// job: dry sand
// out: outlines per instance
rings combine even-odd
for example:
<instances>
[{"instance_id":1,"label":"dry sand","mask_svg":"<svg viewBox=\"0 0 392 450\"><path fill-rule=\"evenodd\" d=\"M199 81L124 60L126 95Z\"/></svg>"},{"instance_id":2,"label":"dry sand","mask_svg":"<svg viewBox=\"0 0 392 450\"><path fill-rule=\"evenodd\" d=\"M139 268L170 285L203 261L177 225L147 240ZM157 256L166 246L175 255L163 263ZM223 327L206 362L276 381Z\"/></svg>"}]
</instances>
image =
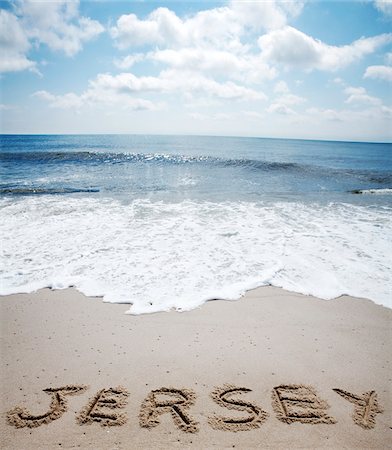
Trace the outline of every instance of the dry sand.
<instances>
[{"instance_id":1,"label":"dry sand","mask_svg":"<svg viewBox=\"0 0 392 450\"><path fill-rule=\"evenodd\" d=\"M94 449L275 448L386 449L392 447L391 350L392 311L366 300L347 297L326 301L287 292L278 288L264 287L250 292L238 302L214 301L188 313L174 312L140 316L124 315L127 305L106 304L97 299L87 298L72 289L60 291L43 290L36 293L1 297L1 449L39 449L72 448Z\"/></svg>"}]
</instances>

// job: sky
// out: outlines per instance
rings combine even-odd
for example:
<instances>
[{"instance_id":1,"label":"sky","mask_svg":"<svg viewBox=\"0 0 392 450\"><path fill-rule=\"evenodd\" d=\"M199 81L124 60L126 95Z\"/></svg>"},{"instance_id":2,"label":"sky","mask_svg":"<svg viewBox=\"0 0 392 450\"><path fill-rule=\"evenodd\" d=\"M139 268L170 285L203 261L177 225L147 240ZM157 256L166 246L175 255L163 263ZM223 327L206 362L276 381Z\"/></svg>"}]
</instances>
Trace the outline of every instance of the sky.
<instances>
[{"instance_id":1,"label":"sky","mask_svg":"<svg viewBox=\"0 0 392 450\"><path fill-rule=\"evenodd\" d=\"M185 134L392 142L392 0L358 1L262 1L125 1L54 1L15 0L0 2L0 129L1 133L54 134L116 133L137 134Z\"/></svg>"}]
</instances>

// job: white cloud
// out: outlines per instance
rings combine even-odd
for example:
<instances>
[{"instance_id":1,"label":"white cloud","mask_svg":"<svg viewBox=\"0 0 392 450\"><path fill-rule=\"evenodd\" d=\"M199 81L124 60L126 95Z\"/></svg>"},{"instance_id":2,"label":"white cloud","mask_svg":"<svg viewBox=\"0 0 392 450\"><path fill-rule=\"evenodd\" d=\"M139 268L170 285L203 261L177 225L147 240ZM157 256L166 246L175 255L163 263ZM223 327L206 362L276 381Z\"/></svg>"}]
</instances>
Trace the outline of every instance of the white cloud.
<instances>
[{"instance_id":1,"label":"white cloud","mask_svg":"<svg viewBox=\"0 0 392 450\"><path fill-rule=\"evenodd\" d=\"M384 14L389 17L392 17L392 1L390 0L375 0L374 4L377 9Z\"/></svg>"},{"instance_id":2,"label":"white cloud","mask_svg":"<svg viewBox=\"0 0 392 450\"><path fill-rule=\"evenodd\" d=\"M345 87L343 86L347 86L346 85L345 81L341 78L340 77L336 77L331 81L336 84Z\"/></svg>"},{"instance_id":3,"label":"white cloud","mask_svg":"<svg viewBox=\"0 0 392 450\"><path fill-rule=\"evenodd\" d=\"M36 1L32 0L20 0L16 2L16 12L19 17L21 22L29 37L42 44L46 44L51 49L57 51L62 51L68 56L72 56L81 50L83 43L92 39L104 31L103 25L96 21L79 15L79 0Z\"/></svg>"},{"instance_id":4,"label":"white cloud","mask_svg":"<svg viewBox=\"0 0 392 450\"><path fill-rule=\"evenodd\" d=\"M2 104L1 102L0 107L0 111L8 111L17 109L17 107L13 105L7 104Z\"/></svg>"},{"instance_id":5,"label":"white cloud","mask_svg":"<svg viewBox=\"0 0 392 450\"><path fill-rule=\"evenodd\" d=\"M388 120L392 120L392 107L387 107L389 106L382 105L380 109L382 113Z\"/></svg>"},{"instance_id":6,"label":"white cloud","mask_svg":"<svg viewBox=\"0 0 392 450\"><path fill-rule=\"evenodd\" d=\"M287 105L296 105L304 103L306 100L305 98L289 93L288 93L279 97L277 100L279 103Z\"/></svg>"},{"instance_id":7,"label":"white cloud","mask_svg":"<svg viewBox=\"0 0 392 450\"><path fill-rule=\"evenodd\" d=\"M384 34L368 38L362 38L349 45L339 46L331 46L309 36L293 27L288 26L281 29L273 31L260 37L258 43L262 51L263 57L269 62L273 61L281 64L287 67L301 68L309 71L314 69L330 71L334 71L350 64L373 52L379 47L392 41L392 34Z\"/></svg>"},{"instance_id":8,"label":"white cloud","mask_svg":"<svg viewBox=\"0 0 392 450\"><path fill-rule=\"evenodd\" d=\"M376 66L371 66L367 67L366 72L365 70L364 78L368 78L379 79L388 81L392 81L392 67L388 66L378 65L374 65Z\"/></svg>"},{"instance_id":9,"label":"white cloud","mask_svg":"<svg viewBox=\"0 0 392 450\"><path fill-rule=\"evenodd\" d=\"M255 111L249 110L251 111L243 111L241 112L241 116L244 116L250 118L254 120L259 120L265 118L265 114L258 112L260 111Z\"/></svg>"},{"instance_id":10,"label":"white cloud","mask_svg":"<svg viewBox=\"0 0 392 450\"><path fill-rule=\"evenodd\" d=\"M69 93L62 95L54 95L44 90L34 92L33 96L38 98L49 102L50 106L54 108L67 109L79 109L83 106L84 102L82 96L78 96L73 93Z\"/></svg>"},{"instance_id":11,"label":"white cloud","mask_svg":"<svg viewBox=\"0 0 392 450\"><path fill-rule=\"evenodd\" d=\"M239 37L246 32L275 29L284 26L289 18L298 15L303 5L303 1L238 1L232 1L226 6L204 10L186 18L182 19L169 9L162 7L156 9L144 19L139 19L135 14L121 15L115 25L110 29L110 33L119 48L140 47L147 45L157 45L161 48L214 45L220 48L233 48L240 46Z\"/></svg>"},{"instance_id":12,"label":"white cloud","mask_svg":"<svg viewBox=\"0 0 392 450\"><path fill-rule=\"evenodd\" d=\"M35 92L32 96L48 102L50 107L60 109L72 109L78 111L87 106L97 105L112 106L118 108L134 110L157 110L161 106L148 100L139 98L135 98L118 91L96 87L92 86L85 91L80 95L71 92L61 95L55 95L44 90Z\"/></svg>"},{"instance_id":13,"label":"white cloud","mask_svg":"<svg viewBox=\"0 0 392 450\"><path fill-rule=\"evenodd\" d=\"M199 70L220 74L224 74L230 71L237 71L241 69L242 63L238 56L230 52L212 49L190 48L183 48L178 50L170 49L160 50L149 54L149 58L154 60L171 66L175 68L188 70L196 67Z\"/></svg>"},{"instance_id":14,"label":"white cloud","mask_svg":"<svg viewBox=\"0 0 392 450\"><path fill-rule=\"evenodd\" d=\"M158 77L148 76L138 77L131 73L122 73L115 76L108 74L99 74L96 79L90 82L90 86L95 89L101 89L112 90L123 93L148 92L171 93L182 92L180 93L194 92L222 99L239 100L266 100L265 94L259 91L245 87L229 81L221 83L197 73L172 69L162 71Z\"/></svg>"},{"instance_id":15,"label":"white cloud","mask_svg":"<svg viewBox=\"0 0 392 450\"><path fill-rule=\"evenodd\" d=\"M174 12L167 8L157 8L144 19L139 19L135 14L121 15L114 26L109 29L117 47L121 49L140 47L144 50L145 58L173 69L202 74L208 77L221 77L250 84L259 83L277 76L277 71L262 58L258 49L249 44L241 43L241 37L259 30L284 25L288 18L298 13L303 5L298 1L288 4L284 1L256 2L234 1L225 6L203 10L183 18L178 17ZM123 69L131 67L134 58L125 59L121 61L116 61L116 65ZM156 46L154 51L149 50L151 46Z\"/></svg>"},{"instance_id":16,"label":"white cloud","mask_svg":"<svg viewBox=\"0 0 392 450\"><path fill-rule=\"evenodd\" d=\"M125 14L119 17L115 25L110 28L110 33L118 48L156 46L156 50L148 53L148 58L177 69L200 71L217 76L225 74L231 78L253 83L276 77L277 73L270 63L277 63L287 67L298 67L309 71L314 69L330 71L335 71L352 63L373 52L382 45L392 41L392 33L357 40L348 45L338 46L329 45L287 25L288 20L301 12L304 1L270 1L231 1L225 6L203 10L184 18L178 16L168 8L156 8L145 19L140 19L134 14ZM268 32L259 38L258 43L262 53L256 54L250 40L242 39L262 30ZM130 67L134 60L130 59L129 64L125 61L121 68Z\"/></svg>"},{"instance_id":17,"label":"white cloud","mask_svg":"<svg viewBox=\"0 0 392 450\"><path fill-rule=\"evenodd\" d=\"M295 111L290 108L285 104L281 103L273 103L267 108L267 112L274 113L282 115L294 115L296 114Z\"/></svg>"},{"instance_id":18,"label":"white cloud","mask_svg":"<svg viewBox=\"0 0 392 450\"><path fill-rule=\"evenodd\" d=\"M392 108L384 105L380 103L374 104L371 103L366 105L366 103L361 105L361 108L353 110L354 109L326 109L315 107L307 109L306 112L307 123L315 121L321 122L325 120L332 122L341 122L350 126L357 125L360 121L366 127L366 121L371 121L373 125L384 123L392 119Z\"/></svg>"},{"instance_id":19,"label":"white cloud","mask_svg":"<svg viewBox=\"0 0 392 450\"><path fill-rule=\"evenodd\" d=\"M137 92L163 92L172 89L172 86L157 77L147 76L138 77L131 73L122 73L114 76L108 73L104 74L98 74L95 80L91 80L89 83L90 87L97 90L103 89L107 91L114 91L120 93L129 94Z\"/></svg>"},{"instance_id":20,"label":"white cloud","mask_svg":"<svg viewBox=\"0 0 392 450\"><path fill-rule=\"evenodd\" d=\"M347 87L344 92L348 97L345 101L346 104L365 104L377 106L381 106L382 102L379 98L372 96L368 94L365 88L361 87Z\"/></svg>"},{"instance_id":21,"label":"white cloud","mask_svg":"<svg viewBox=\"0 0 392 450\"><path fill-rule=\"evenodd\" d=\"M311 117L334 122L341 122L347 119L347 115L345 112L337 111L333 109L325 109L313 107L308 109L307 108L306 113Z\"/></svg>"},{"instance_id":22,"label":"white cloud","mask_svg":"<svg viewBox=\"0 0 392 450\"><path fill-rule=\"evenodd\" d=\"M329 45L287 25L289 19L299 14L305 2L269 1L230 1L227 5L204 10L181 18L168 8L157 8L144 18L131 14L121 15L109 32L119 49L140 47L143 52L130 55L114 62L121 69L127 69L142 59L154 62L161 70L158 76L136 76L130 72L116 75L102 74L92 83L107 84L106 88L115 89L130 93L142 92L171 94L178 92L189 102L184 105L194 108L212 99L241 100L265 100L267 96L254 86L277 77L279 64L285 67L296 67L308 71L315 70L335 71L352 63L373 52L382 45L392 41L392 33L368 38L362 38L347 45L339 46ZM273 89L276 95L267 111L287 115L297 114L294 107L307 101L302 97L292 94L284 81L279 81ZM259 38L255 47L256 37L261 32L267 33ZM354 97L347 102L358 103L359 99Z\"/></svg>"},{"instance_id":23,"label":"white cloud","mask_svg":"<svg viewBox=\"0 0 392 450\"><path fill-rule=\"evenodd\" d=\"M182 20L172 11L167 8L162 7L153 11L145 20L141 20L134 14L122 15L117 21L115 26L110 29L110 33L112 37L116 41L116 45L121 49L132 47L141 47L147 45L156 45L166 47L170 46L185 45L203 40L211 41L220 35L222 37L228 34L232 34L239 30L234 30L230 31L230 25L234 20L234 16L230 10L226 7L213 9L200 12L189 19Z\"/></svg>"},{"instance_id":24,"label":"white cloud","mask_svg":"<svg viewBox=\"0 0 392 450\"><path fill-rule=\"evenodd\" d=\"M84 107L95 106L93 105L113 106L119 109L138 111L148 110L151 111L161 109L162 105L160 104L156 104L148 100L140 98L134 98L117 93L100 91L96 91L92 89L89 89L80 95L69 93L62 95L54 95L46 91L39 91L33 94L33 96L48 101L50 107L61 109L71 109L79 111Z\"/></svg>"},{"instance_id":25,"label":"white cloud","mask_svg":"<svg viewBox=\"0 0 392 450\"><path fill-rule=\"evenodd\" d=\"M130 68L135 64L145 59L145 55L141 53L137 53L135 54L128 55L120 59L115 59L114 61L114 65L119 68L125 70Z\"/></svg>"},{"instance_id":26,"label":"white cloud","mask_svg":"<svg viewBox=\"0 0 392 450\"><path fill-rule=\"evenodd\" d=\"M16 16L4 10L0 10L0 51L1 55L0 62L0 72L5 72L20 71L28 69L34 69L37 64L26 57L26 54L30 48L30 44L25 32L21 26Z\"/></svg>"},{"instance_id":27,"label":"white cloud","mask_svg":"<svg viewBox=\"0 0 392 450\"><path fill-rule=\"evenodd\" d=\"M151 20L139 20L135 14L130 14L126 15L123 15L118 19L115 27L111 27L110 32L112 38L116 40L118 48L123 49L131 47L136 47L151 44L156 44L161 39L158 30L158 24Z\"/></svg>"},{"instance_id":28,"label":"white cloud","mask_svg":"<svg viewBox=\"0 0 392 450\"><path fill-rule=\"evenodd\" d=\"M222 76L251 83L256 83L268 79L273 79L276 75L276 70L270 67L261 59L259 55L245 54L236 54L232 52L224 50L218 50L211 48L205 49L188 47L180 49L166 49L148 53L147 58L167 65L173 68L189 71L201 72L215 76Z\"/></svg>"},{"instance_id":29,"label":"white cloud","mask_svg":"<svg viewBox=\"0 0 392 450\"><path fill-rule=\"evenodd\" d=\"M131 73L121 73L117 75L107 74L98 74L96 78L89 81L89 87L81 94L69 93L61 95L55 95L44 90L36 92L32 96L48 102L52 108L77 109L94 104L102 104L124 106L131 109L140 110L147 109L152 110L161 108L162 104L156 104L147 99L135 98L136 95L145 94L175 94L179 92L191 95L196 94L200 97L215 98L220 100L243 101L256 101L265 100L266 96L261 92L228 81L221 83L196 73L173 70L161 71L160 76L144 76L138 77Z\"/></svg>"},{"instance_id":30,"label":"white cloud","mask_svg":"<svg viewBox=\"0 0 392 450\"><path fill-rule=\"evenodd\" d=\"M263 114L257 111L238 111L240 112L223 113L219 113L207 114L196 112L192 112L188 113L188 116L195 120L200 121L217 121L240 120L244 118L244 117L259 121L261 119L265 118L265 114Z\"/></svg>"},{"instance_id":31,"label":"white cloud","mask_svg":"<svg viewBox=\"0 0 392 450\"><path fill-rule=\"evenodd\" d=\"M275 113L283 115L293 115L298 114L290 107L304 103L306 99L297 95L291 93L289 87L285 81L280 81L274 85L274 92L278 95L274 100L267 110L267 111L271 113Z\"/></svg>"},{"instance_id":32,"label":"white cloud","mask_svg":"<svg viewBox=\"0 0 392 450\"><path fill-rule=\"evenodd\" d=\"M194 112L190 113L188 113L188 116L193 119L199 121L203 121L211 119L209 118L211 117L202 113Z\"/></svg>"},{"instance_id":33,"label":"white cloud","mask_svg":"<svg viewBox=\"0 0 392 450\"><path fill-rule=\"evenodd\" d=\"M1 54L0 71L5 72L20 71L28 69L37 72L36 62L29 59L27 55L33 45L45 44L52 50L64 52L68 56L73 56L82 49L83 43L92 39L104 31L103 26L98 22L89 18L80 16L78 11L79 5L79 0L36 1L32 0L17 0L14 4L14 12L0 10L0 46Z\"/></svg>"},{"instance_id":34,"label":"white cloud","mask_svg":"<svg viewBox=\"0 0 392 450\"><path fill-rule=\"evenodd\" d=\"M300 13L304 5L304 1L250 1L239 0L230 2L230 6L238 18L243 27L251 27L257 31L277 29L286 25L288 18L295 17Z\"/></svg>"},{"instance_id":35,"label":"white cloud","mask_svg":"<svg viewBox=\"0 0 392 450\"><path fill-rule=\"evenodd\" d=\"M282 81L277 82L274 87L274 92L277 93L282 94L289 93L289 89L287 84L286 82L281 80Z\"/></svg>"}]
</instances>

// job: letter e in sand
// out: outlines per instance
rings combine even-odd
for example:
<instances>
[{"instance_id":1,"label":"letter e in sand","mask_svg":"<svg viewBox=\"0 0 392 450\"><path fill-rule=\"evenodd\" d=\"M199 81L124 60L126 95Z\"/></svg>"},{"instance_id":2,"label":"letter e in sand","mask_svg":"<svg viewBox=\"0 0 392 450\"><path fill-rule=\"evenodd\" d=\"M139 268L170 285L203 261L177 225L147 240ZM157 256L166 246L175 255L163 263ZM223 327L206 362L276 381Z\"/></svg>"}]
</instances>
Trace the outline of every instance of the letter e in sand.
<instances>
[{"instance_id":1,"label":"letter e in sand","mask_svg":"<svg viewBox=\"0 0 392 450\"><path fill-rule=\"evenodd\" d=\"M335 419L327 415L326 411L329 407L328 403L318 397L315 389L310 386L290 384L292 385L280 385L272 389L272 405L279 420L285 423L290 424L294 422L313 424L331 424L336 423Z\"/></svg>"},{"instance_id":2,"label":"letter e in sand","mask_svg":"<svg viewBox=\"0 0 392 450\"><path fill-rule=\"evenodd\" d=\"M103 389L97 392L97 393L82 410L77 417L78 424L90 424L94 422L100 423L101 426L114 426L123 425L127 420L127 416L123 413L113 410L124 408L127 403L129 393L124 387L118 386L120 387Z\"/></svg>"}]
</instances>

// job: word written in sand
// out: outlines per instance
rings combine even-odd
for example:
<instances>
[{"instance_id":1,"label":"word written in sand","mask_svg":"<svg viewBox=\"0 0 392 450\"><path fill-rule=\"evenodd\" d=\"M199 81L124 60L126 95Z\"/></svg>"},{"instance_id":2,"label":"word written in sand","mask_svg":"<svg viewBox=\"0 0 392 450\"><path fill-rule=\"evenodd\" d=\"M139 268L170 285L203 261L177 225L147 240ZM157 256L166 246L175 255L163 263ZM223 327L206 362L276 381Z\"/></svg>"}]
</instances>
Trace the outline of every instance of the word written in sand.
<instances>
[{"instance_id":1,"label":"word written in sand","mask_svg":"<svg viewBox=\"0 0 392 450\"><path fill-rule=\"evenodd\" d=\"M297 422L305 424L335 424L337 420L327 414L329 407L328 403L319 397L317 392L312 386L292 384L283 384L272 388L272 407L278 419L282 422L288 424ZM197 400L194 390L163 387L149 393L140 406L139 423L141 427L149 429L159 426L161 414L170 414L176 427L187 433L196 433L199 429L199 423L192 417L190 410ZM243 431L259 428L268 418L268 413L253 402L243 400L240 396L253 391L247 388L226 384L221 387L216 387L211 393L212 400L222 408L243 412L242 417L231 417L214 414L208 417L208 423L213 429L232 432ZM76 417L77 423L81 425L98 423L102 426L121 426L128 420L124 409L128 401L129 393L123 386L100 389L89 401ZM36 416L23 407L16 407L7 413L7 420L9 424L19 428L27 427L32 428L47 424L60 418L68 408L68 396L84 393L88 387L83 385L69 385L59 388L50 388L43 390L52 397L48 412ZM354 405L353 422L364 429L374 428L376 415L383 412L377 401L377 395L374 390L360 394L354 394L341 389L332 390Z\"/></svg>"}]
</instances>

